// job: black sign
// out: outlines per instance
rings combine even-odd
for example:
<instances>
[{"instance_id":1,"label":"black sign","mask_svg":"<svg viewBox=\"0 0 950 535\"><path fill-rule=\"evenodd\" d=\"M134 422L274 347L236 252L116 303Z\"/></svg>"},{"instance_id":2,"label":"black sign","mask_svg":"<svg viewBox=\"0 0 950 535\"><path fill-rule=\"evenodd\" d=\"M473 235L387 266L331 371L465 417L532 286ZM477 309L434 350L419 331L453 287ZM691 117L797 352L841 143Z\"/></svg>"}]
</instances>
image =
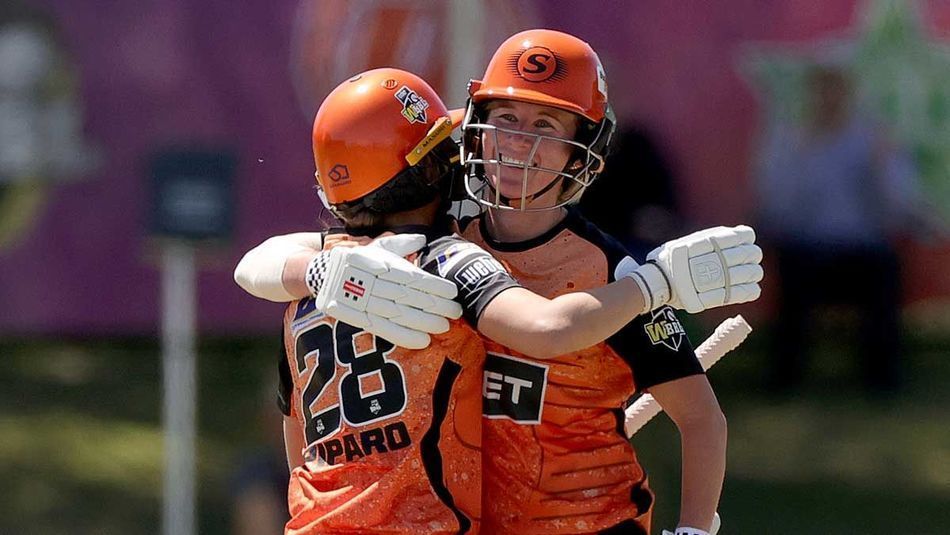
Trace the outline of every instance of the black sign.
<instances>
[{"instance_id":1,"label":"black sign","mask_svg":"<svg viewBox=\"0 0 950 535\"><path fill-rule=\"evenodd\" d=\"M232 183L236 159L231 151L187 150L170 150L159 153L153 158L150 168L153 188L152 231L156 235L186 239L224 239L230 236L233 230L234 208Z\"/></svg>"}]
</instances>

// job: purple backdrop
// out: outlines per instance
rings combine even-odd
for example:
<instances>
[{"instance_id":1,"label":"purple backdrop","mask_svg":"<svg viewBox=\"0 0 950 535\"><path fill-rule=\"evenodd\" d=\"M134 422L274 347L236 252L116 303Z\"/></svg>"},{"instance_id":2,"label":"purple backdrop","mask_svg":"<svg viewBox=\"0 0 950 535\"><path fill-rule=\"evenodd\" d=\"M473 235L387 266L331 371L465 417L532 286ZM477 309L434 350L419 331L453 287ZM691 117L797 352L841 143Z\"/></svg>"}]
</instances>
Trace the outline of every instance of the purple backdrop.
<instances>
[{"instance_id":1,"label":"purple backdrop","mask_svg":"<svg viewBox=\"0 0 950 535\"><path fill-rule=\"evenodd\" d=\"M53 187L36 219L16 245L0 252L0 333L106 334L113 333L151 333L157 331L159 283L156 249L147 237L146 158L154 150L168 144L229 145L238 150L236 239L225 248L205 253L199 284L200 324L205 333L276 332L281 306L257 301L243 294L231 281L231 270L243 251L267 236L316 224L317 199L308 192L312 173L308 121L295 95L290 58L299 0L249 0L238 4L224 0L157 0L150 2L42 0L59 24L79 76L86 135L104 150L102 165L87 178ZM553 0L535 3L539 23L578 34L602 53L610 75L611 97L622 116L651 124L665 144L684 180L680 187L688 213L696 222L739 222L749 215L752 203L748 166L759 121L757 100L736 71L737 49L747 42L794 42L847 33L854 16L854 0L816 3L810 0L694 2L686 6L662 0L583 2ZM724 188L741 193L725 203L709 203ZM950 23L950 11L944 6L932 17L945 27ZM531 14L521 13L520 25L531 25Z\"/></svg>"}]
</instances>

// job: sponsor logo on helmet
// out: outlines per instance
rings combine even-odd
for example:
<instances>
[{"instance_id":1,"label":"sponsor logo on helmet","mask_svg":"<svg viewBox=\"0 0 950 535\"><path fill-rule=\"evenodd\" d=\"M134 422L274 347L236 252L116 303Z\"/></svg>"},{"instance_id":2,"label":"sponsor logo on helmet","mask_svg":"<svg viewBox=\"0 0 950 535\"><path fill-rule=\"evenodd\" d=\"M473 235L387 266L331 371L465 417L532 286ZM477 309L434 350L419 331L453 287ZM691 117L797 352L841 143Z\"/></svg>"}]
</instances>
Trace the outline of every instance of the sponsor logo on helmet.
<instances>
[{"instance_id":1,"label":"sponsor logo on helmet","mask_svg":"<svg viewBox=\"0 0 950 535\"><path fill-rule=\"evenodd\" d=\"M388 90L392 90L396 88L398 84L397 80L392 79L388 79L381 83L381 86Z\"/></svg>"},{"instance_id":2,"label":"sponsor logo on helmet","mask_svg":"<svg viewBox=\"0 0 950 535\"><path fill-rule=\"evenodd\" d=\"M605 71L598 57L596 66L597 72L598 90L606 101L607 97L607 80Z\"/></svg>"},{"instance_id":3,"label":"sponsor logo on helmet","mask_svg":"<svg viewBox=\"0 0 950 535\"><path fill-rule=\"evenodd\" d=\"M678 350L685 335L685 331L672 309L668 307L663 307L653 312L651 322L644 325L644 329L652 345L663 345L674 351Z\"/></svg>"},{"instance_id":4,"label":"sponsor logo on helmet","mask_svg":"<svg viewBox=\"0 0 950 535\"><path fill-rule=\"evenodd\" d=\"M402 114L409 123L427 123L427 118L426 110L430 107L428 102L407 86L403 86L395 93L395 97L403 106Z\"/></svg>"},{"instance_id":5,"label":"sponsor logo on helmet","mask_svg":"<svg viewBox=\"0 0 950 535\"><path fill-rule=\"evenodd\" d=\"M538 83L550 80L557 81L563 80L566 76L566 63L552 51L544 47L532 47L510 57L508 63L514 73L526 81Z\"/></svg>"},{"instance_id":6,"label":"sponsor logo on helmet","mask_svg":"<svg viewBox=\"0 0 950 535\"><path fill-rule=\"evenodd\" d=\"M347 166L342 164L335 164L329 171L327 175L331 182L330 187L340 186L350 182L350 175Z\"/></svg>"}]
</instances>

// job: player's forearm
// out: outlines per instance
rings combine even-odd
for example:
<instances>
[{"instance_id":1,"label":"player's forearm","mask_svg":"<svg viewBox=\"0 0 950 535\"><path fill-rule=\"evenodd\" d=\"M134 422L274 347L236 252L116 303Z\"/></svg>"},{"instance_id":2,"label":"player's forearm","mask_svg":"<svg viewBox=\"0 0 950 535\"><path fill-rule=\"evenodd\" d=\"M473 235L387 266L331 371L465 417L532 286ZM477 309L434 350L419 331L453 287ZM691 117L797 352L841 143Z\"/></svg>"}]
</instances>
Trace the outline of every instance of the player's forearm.
<instances>
[{"instance_id":1,"label":"player's forearm","mask_svg":"<svg viewBox=\"0 0 950 535\"><path fill-rule=\"evenodd\" d=\"M615 334L637 316L645 311L645 300L635 282L627 277L616 282L603 287L581 292L575 292L563 295L551 300L551 315L559 320L560 327L550 334L551 350L555 356L589 347L601 342Z\"/></svg>"},{"instance_id":2,"label":"player's forearm","mask_svg":"<svg viewBox=\"0 0 950 535\"><path fill-rule=\"evenodd\" d=\"M311 294L306 282L306 275L308 267L311 262L318 253L317 251L302 251L288 258L285 263L282 274L282 285L286 292L295 299L302 299L310 296Z\"/></svg>"},{"instance_id":3,"label":"player's forearm","mask_svg":"<svg viewBox=\"0 0 950 535\"><path fill-rule=\"evenodd\" d=\"M542 359L551 358L592 346L605 340L617 332L645 309L644 300L635 282L626 278L607 286L589 291L575 292L552 299L547 299L522 288L512 289L501 293L488 306L479 321L478 328L481 333L497 342L532 357Z\"/></svg>"},{"instance_id":4,"label":"player's forearm","mask_svg":"<svg viewBox=\"0 0 950 535\"><path fill-rule=\"evenodd\" d=\"M727 432L726 419L718 408L713 412L695 420L678 424L682 442L682 485L680 519L678 525L699 527L708 531L719 502L725 470Z\"/></svg>"},{"instance_id":5,"label":"player's forearm","mask_svg":"<svg viewBox=\"0 0 950 535\"><path fill-rule=\"evenodd\" d=\"M320 248L320 233L298 233L269 238L251 250L247 252L235 268L234 279L239 286L253 296L277 302L286 302L310 296L305 281L307 265Z\"/></svg>"}]
</instances>

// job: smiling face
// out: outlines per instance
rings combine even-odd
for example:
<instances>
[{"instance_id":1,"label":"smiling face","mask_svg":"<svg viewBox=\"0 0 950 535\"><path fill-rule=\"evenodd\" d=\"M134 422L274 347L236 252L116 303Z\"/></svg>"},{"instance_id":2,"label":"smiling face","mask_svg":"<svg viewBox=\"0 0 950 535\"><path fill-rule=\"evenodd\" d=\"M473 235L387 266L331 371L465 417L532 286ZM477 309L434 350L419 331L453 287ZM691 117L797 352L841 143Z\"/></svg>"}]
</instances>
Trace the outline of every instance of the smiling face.
<instances>
[{"instance_id":1,"label":"smiling face","mask_svg":"<svg viewBox=\"0 0 950 535\"><path fill-rule=\"evenodd\" d=\"M580 118L572 113L548 106L501 99L488 102L486 123L497 128L481 131L483 158L497 162L485 164L485 173L492 186L504 197L518 200L531 198L543 190L559 177L558 172L564 171L575 147L559 140L574 140ZM556 199L562 188L555 187L541 194Z\"/></svg>"}]
</instances>

